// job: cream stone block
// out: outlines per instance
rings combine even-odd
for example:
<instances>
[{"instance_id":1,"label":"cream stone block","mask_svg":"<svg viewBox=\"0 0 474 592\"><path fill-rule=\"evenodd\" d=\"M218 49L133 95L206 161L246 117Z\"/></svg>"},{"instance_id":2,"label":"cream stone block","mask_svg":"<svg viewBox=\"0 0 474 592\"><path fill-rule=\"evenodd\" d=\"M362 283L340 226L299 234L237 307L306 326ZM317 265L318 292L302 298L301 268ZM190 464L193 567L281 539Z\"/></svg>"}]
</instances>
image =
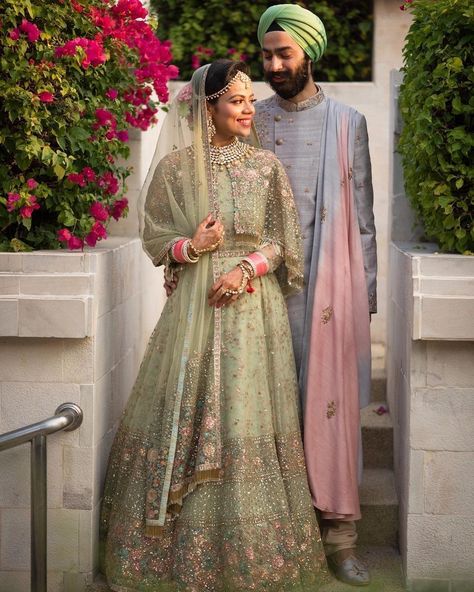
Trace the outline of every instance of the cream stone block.
<instances>
[{"instance_id":1,"label":"cream stone block","mask_svg":"<svg viewBox=\"0 0 474 592\"><path fill-rule=\"evenodd\" d=\"M94 377L96 381L111 370L113 366L114 352L114 345L118 329L113 323L113 311L105 314L97 320L96 333L94 339Z\"/></svg>"},{"instance_id":2,"label":"cream stone block","mask_svg":"<svg viewBox=\"0 0 474 592\"><path fill-rule=\"evenodd\" d=\"M448 277L438 278L426 277L420 276L419 292L425 295L431 296L442 295L459 296L474 295L474 277Z\"/></svg>"},{"instance_id":3,"label":"cream stone block","mask_svg":"<svg viewBox=\"0 0 474 592\"><path fill-rule=\"evenodd\" d=\"M20 293L26 295L51 295L55 296L68 295L76 296L83 295L88 295L92 293L92 278L91 274L79 273L74 274L44 274L40 275L26 274L22 275L19 280L20 288Z\"/></svg>"},{"instance_id":4,"label":"cream stone block","mask_svg":"<svg viewBox=\"0 0 474 592\"><path fill-rule=\"evenodd\" d=\"M411 405L410 432L410 439L411 447L415 449L454 451L474 451L474 431L472 427L474 423L474 389L434 388L430 389L416 389L413 394Z\"/></svg>"},{"instance_id":5,"label":"cream stone block","mask_svg":"<svg viewBox=\"0 0 474 592\"><path fill-rule=\"evenodd\" d=\"M123 357L119 364L114 367L112 374L112 404L110 410L112 415L111 420L111 425L116 425L121 416L132 390L139 368L135 361L136 357L133 349L128 354Z\"/></svg>"},{"instance_id":6,"label":"cream stone block","mask_svg":"<svg viewBox=\"0 0 474 592\"><path fill-rule=\"evenodd\" d=\"M30 571L0 571L0 592L27 592L30 588Z\"/></svg>"},{"instance_id":7,"label":"cream stone block","mask_svg":"<svg viewBox=\"0 0 474 592\"><path fill-rule=\"evenodd\" d=\"M61 509L52 509L48 511L48 566L50 570L65 571L78 571L79 567L79 520L80 512L77 510Z\"/></svg>"},{"instance_id":8,"label":"cream stone block","mask_svg":"<svg viewBox=\"0 0 474 592\"><path fill-rule=\"evenodd\" d=\"M112 268L113 275L112 279L113 291L113 302L115 306L123 302L139 291L139 260L141 249L141 244L139 238L129 242L121 248L114 250Z\"/></svg>"},{"instance_id":9,"label":"cream stone block","mask_svg":"<svg viewBox=\"0 0 474 592\"><path fill-rule=\"evenodd\" d=\"M23 269L23 253L0 253L0 272L21 272Z\"/></svg>"},{"instance_id":10,"label":"cream stone block","mask_svg":"<svg viewBox=\"0 0 474 592\"><path fill-rule=\"evenodd\" d=\"M100 504L97 504L92 511L81 511L79 521L80 526L79 535L79 567L80 571L90 573L98 569L99 520L100 516Z\"/></svg>"},{"instance_id":11,"label":"cream stone block","mask_svg":"<svg viewBox=\"0 0 474 592\"><path fill-rule=\"evenodd\" d=\"M426 452L425 457L424 477L425 489L425 512L432 514L443 514L463 516L470 516L474 507L474 452Z\"/></svg>"},{"instance_id":12,"label":"cream stone block","mask_svg":"<svg viewBox=\"0 0 474 592\"><path fill-rule=\"evenodd\" d=\"M112 381L113 371L110 371L99 380L94 387L93 434L92 446L97 446L104 436L109 432L113 425L113 392Z\"/></svg>"},{"instance_id":13,"label":"cream stone block","mask_svg":"<svg viewBox=\"0 0 474 592\"><path fill-rule=\"evenodd\" d=\"M11 449L0 452L0 507L19 508L24 508L29 507L30 499L30 444L24 444L24 445Z\"/></svg>"},{"instance_id":14,"label":"cream stone block","mask_svg":"<svg viewBox=\"0 0 474 592\"><path fill-rule=\"evenodd\" d=\"M472 257L460 255L453 255L433 254L429 256L420 258L420 275L425 276L429 276L441 278L448 277L474 278L474 261Z\"/></svg>"},{"instance_id":15,"label":"cream stone block","mask_svg":"<svg viewBox=\"0 0 474 592\"><path fill-rule=\"evenodd\" d=\"M64 576L65 574L61 571L53 571L49 570L47 577L47 592L69 592L64 585Z\"/></svg>"},{"instance_id":16,"label":"cream stone block","mask_svg":"<svg viewBox=\"0 0 474 592\"><path fill-rule=\"evenodd\" d=\"M474 387L474 342L427 342L427 386L467 387L465 388Z\"/></svg>"},{"instance_id":17,"label":"cream stone block","mask_svg":"<svg viewBox=\"0 0 474 592\"><path fill-rule=\"evenodd\" d=\"M64 478L63 501L64 508L76 510L90 510L92 507L93 489L93 481L94 461L92 448L84 448L64 446Z\"/></svg>"},{"instance_id":18,"label":"cream stone block","mask_svg":"<svg viewBox=\"0 0 474 592\"><path fill-rule=\"evenodd\" d=\"M64 272L71 273L80 273L85 271L85 254L77 252L75 253L63 251L37 251L32 253L23 254L23 272L28 273L46 272L49 273L60 273Z\"/></svg>"},{"instance_id":19,"label":"cream stone block","mask_svg":"<svg viewBox=\"0 0 474 592\"><path fill-rule=\"evenodd\" d=\"M116 329L116 337L113 344L114 354L114 364L117 364L140 339L140 310L141 298L138 293L136 296L129 298L121 304L116 307L113 312L113 324Z\"/></svg>"},{"instance_id":20,"label":"cream stone block","mask_svg":"<svg viewBox=\"0 0 474 592\"><path fill-rule=\"evenodd\" d=\"M6 337L13 337L18 335L19 329L19 322L18 299L6 299L2 298L0 301L0 335Z\"/></svg>"},{"instance_id":21,"label":"cream stone block","mask_svg":"<svg viewBox=\"0 0 474 592\"><path fill-rule=\"evenodd\" d=\"M0 296L11 295L18 295L19 291L19 275L6 272L0 272Z\"/></svg>"},{"instance_id":22,"label":"cream stone block","mask_svg":"<svg viewBox=\"0 0 474 592\"><path fill-rule=\"evenodd\" d=\"M112 276L113 272L112 268L113 252L109 250L110 251L101 251L95 256L96 263L94 293L94 316L99 317L113 309L113 291Z\"/></svg>"},{"instance_id":23,"label":"cream stone block","mask_svg":"<svg viewBox=\"0 0 474 592\"><path fill-rule=\"evenodd\" d=\"M471 579L474 575L474 523L470 517L471 513L467 516L413 515L408 515L408 541L407 578L454 579Z\"/></svg>"},{"instance_id":24,"label":"cream stone block","mask_svg":"<svg viewBox=\"0 0 474 592\"><path fill-rule=\"evenodd\" d=\"M2 508L0 515L0 570L30 570L30 509L18 509Z\"/></svg>"},{"instance_id":25,"label":"cream stone block","mask_svg":"<svg viewBox=\"0 0 474 592\"><path fill-rule=\"evenodd\" d=\"M408 502L407 511L411 514L421 514L425 511L424 503L426 487L426 483L429 477L425 478L424 468L425 466L425 454L423 451L415 450L409 450L409 470L406 495Z\"/></svg>"},{"instance_id":26,"label":"cream stone block","mask_svg":"<svg viewBox=\"0 0 474 592\"><path fill-rule=\"evenodd\" d=\"M94 381L94 337L87 337L80 339L71 338L63 341L64 345L63 352L63 381L67 382L83 384L88 384Z\"/></svg>"},{"instance_id":27,"label":"cream stone block","mask_svg":"<svg viewBox=\"0 0 474 592\"><path fill-rule=\"evenodd\" d=\"M17 382L6 382L0 385L0 433L9 431L52 417L57 407L64 402L72 402L80 405L80 394L79 385L74 384ZM48 437L50 443L54 441L63 444L73 445L78 443L81 428L71 432L60 432Z\"/></svg>"},{"instance_id":28,"label":"cream stone block","mask_svg":"<svg viewBox=\"0 0 474 592\"><path fill-rule=\"evenodd\" d=\"M413 339L464 340L474 340L474 297L438 297L422 295L423 296L415 296L414 307L415 319L413 333Z\"/></svg>"},{"instance_id":29,"label":"cream stone block","mask_svg":"<svg viewBox=\"0 0 474 592\"><path fill-rule=\"evenodd\" d=\"M94 498L93 502L96 506L100 501L103 494L103 490L110 452L115 434L114 429L106 434L99 443L93 450L94 460L95 458L94 473Z\"/></svg>"},{"instance_id":30,"label":"cream stone block","mask_svg":"<svg viewBox=\"0 0 474 592\"><path fill-rule=\"evenodd\" d=\"M62 381L63 373L63 339L42 339L9 337L11 338L0 338L0 382L21 381L45 382Z\"/></svg>"},{"instance_id":31,"label":"cream stone block","mask_svg":"<svg viewBox=\"0 0 474 592\"><path fill-rule=\"evenodd\" d=\"M93 574L89 573L65 572L63 580L63 585L60 592L83 592L87 589L87 585L93 583Z\"/></svg>"},{"instance_id":32,"label":"cream stone block","mask_svg":"<svg viewBox=\"0 0 474 592\"><path fill-rule=\"evenodd\" d=\"M19 337L48 337L81 338L91 335L90 318L91 303L89 297L75 298L45 297L41 298L20 298L19 303Z\"/></svg>"}]
</instances>

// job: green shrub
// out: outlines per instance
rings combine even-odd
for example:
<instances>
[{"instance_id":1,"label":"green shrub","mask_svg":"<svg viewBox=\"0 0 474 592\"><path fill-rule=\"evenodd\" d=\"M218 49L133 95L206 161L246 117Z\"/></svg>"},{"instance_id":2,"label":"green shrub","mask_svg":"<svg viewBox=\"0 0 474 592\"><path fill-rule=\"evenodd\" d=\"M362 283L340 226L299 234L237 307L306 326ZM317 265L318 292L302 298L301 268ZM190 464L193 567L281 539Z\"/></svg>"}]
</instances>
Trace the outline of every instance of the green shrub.
<instances>
[{"instance_id":1,"label":"green shrub","mask_svg":"<svg viewBox=\"0 0 474 592\"><path fill-rule=\"evenodd\" d=\"M471 0L415 0L405 4L410 6L414 17L404 48L404 79L400 92L400 106L404 124L399 146L402 157L407 193L424 226L427 238L437 242L441 250L447 252L470 253L474 252L474 198L473 185L474 169L472 124L474 119L474 5Z\"/></svg>"},{"instance_id":2,"label":"green shrub","mask_svg":"<svg viewBox=\"0 0 474 592\"><path fill-rule=\"evenodd\" d=\"M0 19L3 34L0 46L0 250L27 250L65 246L71 249L81 249L85 243L91 246L107 236L106 226L113 218L118 219L127 212L127 200L123 197L124 181L130 171L116 158L128 156L128 126L145 129L154 122L160 101L168 100L167 80L177 74L176 67L168 65L171 59L169 44L160 42L145 17L147 12L137 0L3 0L0 6ZM155 101L151 96L153 88L158 96Z\"/></svg>"},{"instance_id":3,"label":"green shrub","mask_svg":"<svg viewBox=\"0 0 474 592\"><path fill-rule=\"evenodd\" d=\"M256 35L259 18L267 7L281 2L235 0L227 2L220 0L151 0L151 5L159 18L158 34L161 39L171 39L173 46L173 56L180 69L181 78L189 79L195 68L216 58L244 56L251 69L252 76L257 79L262 78L260 49ZM367 81L371 79L373 21L372 14L372 0L346 0L340 3L329 0L298 2L320 16L327 30L328 46L325 54L316 67L317 79L329 81Z\"/></svg>"}]
</instances>

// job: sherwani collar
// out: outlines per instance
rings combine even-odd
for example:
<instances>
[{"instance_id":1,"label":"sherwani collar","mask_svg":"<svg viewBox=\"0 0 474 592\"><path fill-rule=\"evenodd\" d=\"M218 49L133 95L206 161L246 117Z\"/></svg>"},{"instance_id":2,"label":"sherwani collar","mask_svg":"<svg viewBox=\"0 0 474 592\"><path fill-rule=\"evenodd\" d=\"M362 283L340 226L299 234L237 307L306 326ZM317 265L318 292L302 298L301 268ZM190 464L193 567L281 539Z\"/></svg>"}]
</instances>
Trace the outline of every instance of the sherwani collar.
<instances>
[{"instance_id":1,"label":"sherwani collar","mask_svg":"<svg viewBox=\"0 0 474 592\"><path fill-rule=\"evenodd\" d=\"M321 103L325 98L322 88L315 84L317 90L316 94L303 101L296 103L284 99L277 94L275 95L277 104L284 110L288 112L303 111L315 107Z\"/></svg>"}]
</instances>

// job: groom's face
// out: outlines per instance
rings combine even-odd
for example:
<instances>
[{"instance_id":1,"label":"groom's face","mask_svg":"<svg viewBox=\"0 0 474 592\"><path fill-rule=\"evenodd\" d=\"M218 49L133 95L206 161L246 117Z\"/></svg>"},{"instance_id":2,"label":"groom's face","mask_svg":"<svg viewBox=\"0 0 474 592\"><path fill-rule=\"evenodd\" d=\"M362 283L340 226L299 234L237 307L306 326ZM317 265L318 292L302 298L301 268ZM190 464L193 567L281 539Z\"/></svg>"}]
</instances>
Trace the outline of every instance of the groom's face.
<instances>
[{"instance_id":1,"label":"groom's face","mask_svg":"<svg viewBox=\"0 0 474 592\"><path fill-rule=\"evenodd\" d=\"M276 93L283 98L288 100L299 94L304 89L310 78L310 60L298 44L292 39L288 33L281 31L272 31L264 35L264 42L262 50L264 74L265 79Z\"/></svg>"}]
</instances>

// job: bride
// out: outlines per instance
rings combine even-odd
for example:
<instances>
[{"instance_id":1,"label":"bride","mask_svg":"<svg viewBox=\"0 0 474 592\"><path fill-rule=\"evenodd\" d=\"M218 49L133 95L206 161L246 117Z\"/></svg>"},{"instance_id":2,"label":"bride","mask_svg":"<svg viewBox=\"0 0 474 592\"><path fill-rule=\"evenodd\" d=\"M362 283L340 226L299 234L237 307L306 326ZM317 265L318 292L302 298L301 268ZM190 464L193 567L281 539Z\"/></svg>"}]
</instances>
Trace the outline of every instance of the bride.
<instances>
[{"instance_id":1,"label":"bride","mask_svg":"<svg viewBox=\"0 0 474 592\"><path fill-rule=\"evenodd\" d=\"M285 172L273 153L252 147L253 90L244 64L220 59L195 71L191 83L180 92L167 115L144 191L142 237L145 250L156 265L164 265L167 278L179 271L179 283L167 302L152 335L111 452L101 518L102 566L112 590L150 592L241 592L245 591L292 592L316 591L326 576L326 562L308 488L300 434L297 387L289 327L284 297L302 288L303 276L301 238L293 198Z\"/></svg>"}]
</instances>

